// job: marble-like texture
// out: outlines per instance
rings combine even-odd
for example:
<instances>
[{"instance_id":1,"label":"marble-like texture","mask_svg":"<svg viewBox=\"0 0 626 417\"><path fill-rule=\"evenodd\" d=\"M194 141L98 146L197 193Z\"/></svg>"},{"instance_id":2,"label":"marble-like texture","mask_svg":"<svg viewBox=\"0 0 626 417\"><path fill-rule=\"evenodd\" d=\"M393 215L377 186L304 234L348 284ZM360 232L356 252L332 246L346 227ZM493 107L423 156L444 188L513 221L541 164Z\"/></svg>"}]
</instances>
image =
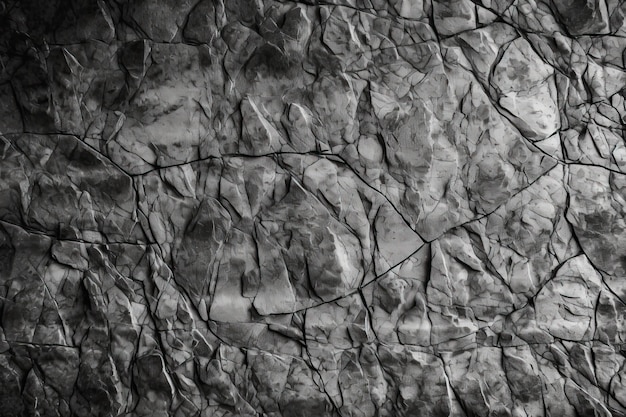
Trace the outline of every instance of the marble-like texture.
<instances>
[{"instance_id":1,"label":"marble-like texture","mask_svg":"<svg viewBox=\"0 0 626 417\"><path fill-rule=\"evenodd\" d=\"M626 5L616 0L350 0L321 1L245 0L0 0L0 416L344 417L447 416L626 416L626 62Z\"/></svg>"}]
</instances>

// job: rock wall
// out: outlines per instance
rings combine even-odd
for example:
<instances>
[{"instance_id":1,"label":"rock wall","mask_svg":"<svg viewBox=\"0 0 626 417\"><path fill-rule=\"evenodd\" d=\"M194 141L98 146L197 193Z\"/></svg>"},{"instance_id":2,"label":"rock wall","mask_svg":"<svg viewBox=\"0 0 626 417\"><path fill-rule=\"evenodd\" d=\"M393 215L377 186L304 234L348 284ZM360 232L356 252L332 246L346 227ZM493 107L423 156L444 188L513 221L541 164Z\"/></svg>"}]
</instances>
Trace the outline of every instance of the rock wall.
<instances>
[{"instance_id":1,"label":"rock wall","mask_svg":"<svg viewBox=\"0 0 626 417\"><path fill-rule=\"evenodd\" d=\"M522 416L626 416L626 193L625 90L626 4L614 0L4 0L0 10L0 416L265 416L269 417Z\"/></svg>"}]
</instances>

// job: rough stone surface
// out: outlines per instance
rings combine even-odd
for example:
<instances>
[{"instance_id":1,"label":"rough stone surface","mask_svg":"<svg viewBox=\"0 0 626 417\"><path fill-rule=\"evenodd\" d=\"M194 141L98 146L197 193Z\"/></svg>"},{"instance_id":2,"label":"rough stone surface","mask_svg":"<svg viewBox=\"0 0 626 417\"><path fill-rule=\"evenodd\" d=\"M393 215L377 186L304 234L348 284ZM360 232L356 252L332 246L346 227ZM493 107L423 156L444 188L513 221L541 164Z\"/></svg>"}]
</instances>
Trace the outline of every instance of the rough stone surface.
<instances>
[{"instance_id":1,"label":"rough stone surface","mask_svg":"<svg viewBox=\"0 0 626 417\"><path fill-rule=\"evenodd\" d=\"M315 417L475 416L546 417L626 416L626 5L618 0L366 0L302 1L273 0L0 0L0 416Z\"/></svg>"}]
</instances>

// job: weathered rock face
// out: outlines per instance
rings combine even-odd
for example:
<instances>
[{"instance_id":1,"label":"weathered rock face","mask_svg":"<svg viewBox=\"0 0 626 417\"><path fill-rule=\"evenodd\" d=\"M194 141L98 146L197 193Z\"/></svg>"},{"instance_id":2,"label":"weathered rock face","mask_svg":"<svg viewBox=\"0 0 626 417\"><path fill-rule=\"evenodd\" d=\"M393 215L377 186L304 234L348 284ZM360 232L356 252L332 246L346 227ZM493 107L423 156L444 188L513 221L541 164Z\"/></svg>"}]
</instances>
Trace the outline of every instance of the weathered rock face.
<instances>
[{"instance_id":1,"label":"weathered rock face","mask_svg":"<svg viewBox=\"0 0 626 417\"><path fill-rule=\"evenodd\" d=\"M278 417L331 416L376 417L415 416L626 416L626 62L626 6L617 0L338 0L334 2L263 0L0 0L0 416L259 416Z\"/></svg>"}]
</instances>

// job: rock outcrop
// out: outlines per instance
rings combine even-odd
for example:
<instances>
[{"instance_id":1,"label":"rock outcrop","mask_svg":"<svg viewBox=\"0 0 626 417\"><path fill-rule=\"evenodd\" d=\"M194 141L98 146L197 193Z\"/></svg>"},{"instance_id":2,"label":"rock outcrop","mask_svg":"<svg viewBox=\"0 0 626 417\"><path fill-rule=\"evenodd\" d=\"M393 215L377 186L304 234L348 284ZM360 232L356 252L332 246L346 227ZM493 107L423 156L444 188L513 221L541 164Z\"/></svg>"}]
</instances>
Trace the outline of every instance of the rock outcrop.
<instances>
[{"instance_id":1,"label":"rock outcrop","mask_svg":"<svg viewBox=\"0 0 626 417\"><path fill-rule=\"evenodd\" d=\"M616 0L373 0L295 1L273 0L0 0L0 416L315 417L476 416L626 416L626 5Z\"/></svg>"}]
</instances>

